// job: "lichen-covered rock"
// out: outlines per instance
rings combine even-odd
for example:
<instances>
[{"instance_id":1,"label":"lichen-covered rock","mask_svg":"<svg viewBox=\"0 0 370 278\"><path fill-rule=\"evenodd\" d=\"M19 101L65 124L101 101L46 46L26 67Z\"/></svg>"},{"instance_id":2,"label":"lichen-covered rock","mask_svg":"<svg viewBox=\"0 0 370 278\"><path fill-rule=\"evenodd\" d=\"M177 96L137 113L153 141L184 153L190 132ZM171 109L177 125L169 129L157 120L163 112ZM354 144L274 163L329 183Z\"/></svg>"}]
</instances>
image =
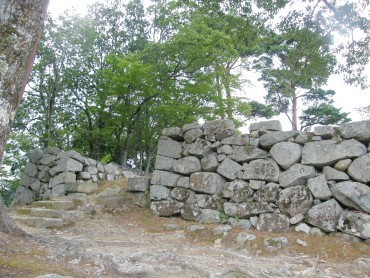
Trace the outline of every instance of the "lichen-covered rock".
<instances>
[{"instance_id":1,"label":"lichen-covered rock","mask_svg":"<svg viewBox=\"0 0 370 278\"><path fill-rule=\"evenodd\" d=\"M74 159L67 157L63 158L62 158L58 161L56 166L51 169L50 169L49 173L53 176L56 174L63 172L79 172L83 170L83 164L80 162Z\"/></svg>"},{"instance_id":2,"label":"lichen-covered rock","mask_svg":"<svg viewBox=\"0 0 370 278\"><path fill-rule=\"evenodd\" d=\"M195 194L195 196L197 203L199 207L205 209L209 209L221 211L223 208L223 204L225 201L217 195L196 194Z\"/></svg>"},{"instance_id":3,"label":"lichen-covered rock","mask_svg":"<svg viewBox=\"0 0 370 278\"><path fill-rule=\"evenodd\" d=\"M203 171L210 172L214 172L217 170L219 163L217 156L217 153L213 152L210 153L201 159L201 165L203 169Z\"/></svg>"},{"instance_id":4,"label":"lichen-covered rock","mask_svg":"<svg viewBox=\"0 0 370 278\"><path fill-rule=\"evenodd\" d=\"M182 129L184 133L185 133L190 130L195 129L203 129L202 125L196 122L195 123L185 124Z\"/></svg>"},{"instance_id":5,"label":"lichen-covered rock","mask_svg":"<svg viewBox=\"0 0 370 278\"><path fill-rule=\"evenodd\" d=\"M249 135L245 134L237 134L235 135L230 137L224 138L221 142L222 144L229 145L236 145L243 146L249 144L250 140L250 139Z\"/></svg>"},{"instance_id":6,"label":"lichen-covered rock","mask_svg":"<svg viewBox=\"0 0 370 278\"><path fill-rule=\"evenodd\" d=\"M220 154L231 155L233 152L233 148L229 145L222 145L221 147L217 148L217 153Z\"/></svg>"},{"instance_id":7,"label":"lichen-covered rock","mask_svg":"<svg viewBox=\"0 0 370 278\"><path fill-rule=\"evenodd\" d=\"M282 130L282 126L280 121L276 120L270 120L268 121L262 121L255 123L251 123L250 126L250 132L252 132L258 130L263 130L276 131L280 131Z\"/></svg>"},{"instance_id":8,"label":"lichen-covered rock","mask_svg":"<svg viewBox=\"0 0 370 278\"><path fill-rule=\"evenodd\" d=\"M197 172L199 173L195 173L191 174L190 179L190 183L189 188L194 191L199 192L205 193L213 195L214 194L219 194L222 192L224 185L226 181L222 176L216 173L206 172Z\"/></svg>"},{"instance_id":9,"label":"lichen-covered rock","mask_svg":"<svg viewBox=\"0 0 370 278\"><path fill-rule=\"evenodd\" d=\"M177 160L173 163L173 171L184 175L189 175L192 173L196 172L200 172L202 169L200 161L197 157L193 156L190 156Z\"/></svg>"},{"instance_id":10,"label":"lichen-covered rock","mask_svg":"<svg viewBox=\"0 0 370 278\"><path fill-rule=\"evenodd\" d=\"M289 223L289 218L286 216L282 214L268 213L264 213L266 214L262 214L259 216L259 220L257 224L257 229L262 231L275 232L285 232L289 231L290 224Z\"/></svg>"},{"instance_id":11,"label":"lichen-covered rock","mask_svg":"<svg viewBox=\"0 0 370 278\"><path fill-rule=\"evenodd\" d=\"M165 217L176 215L180 213L180 209L182 208L184 204L176 201L174 200L163 200L165 201L161 201L151 202L150 206L151 210L154 215L163 216L167 216Z\"/></svg>"},{"instance_id":12,"label":"lichen-covered rock","mask_svg":"<svg viewBox=\"0 0 370 278\"><path fill-rule=\"evenodd\" d=\"M306 143L303 148L302 153L302 164L311 165L319 167L328 166L332 166L340 160L358 157L366 154L367 150L365 145L356 140L352 139L350 140L345 140L339 143L332 140L328 140L313 142Z\"/></svg>"},{"instance_id":13,"label":"lichen-covered rock","mask_svg":"<svg viewBox=\"0 0 370 278\"><path fill-rule=\"evenodd\" d=\"M277 196L280 185L275 183L268 183L256 192L253 196L254 200L258 202L264 202L275 203L277 200Z\"/></svg>"},{"instance_id":14,"label":"lichen-covered rock","mask_svg":"<svg viewBox=\"0 0 370 278\"><path fill-rule=\"evenodd\" d=\"M58 184L67 184L76 183L76 174L71 172L63 172L50 179L49 184L50 187L53 187Z\"/></svg>"},{"instance_id":15,"label":"lichen-covered rock","mask_svg":"<svg viewBox=\"0 0 370 278\"><path fill-rule=\"evenodd\" d=\"M167 200L170 195L171 190L168 188L164 186L160 185L151 185L150 190L150 199L153 200Z\"/></svg>"},{"instance_id":16,"label":"lichen-covered rock","mask_svg":"<svg viewBox=\"0 0 370 278\"><path fill-rule=\"evenodd\" d=\"M158 155L156 157L155 165L155 169L158 170L172 171L173 167L173 162L174 164L175 160L174 158Z\"/></svg>"},{"instance_id":17,"label":"lichen-covered rock","mask_svg":"<svg viewBox=\"0 0 370 278\"><path fill-rule=\"evenodd\" d=\"M267 152L258 148L255 146L248 145L250 146L235 146L233 152L233 154L229 156L230 158L231 159L237 162L248 162L257 159L262 159L267 158Z\"/></svg>"},{"instance_id":18,"label":"lichen-covered rock","mask_svg":"<svg viewBox=\"0 0 370 278\"><path fill-rule=\"evenodd\" d=\"M307 181L307 179L314 177L316 175L316 171L314 167L312 166L305 165L299 164L294 164L294 165L290 167L287 171L281 173L279 177L279 182L281 187L289 187L297 185L305 185Z\"/></svg>"},{"instance_id":19,"label":"lichen-covered rock","mask_svg":"<svg viewBox=\"0 0 370 278\"><path fill-rule=\"evenodd\" d=\"M190 145L188 151L190 155L197 156L198 158L202 158L206 156L212 152L211 144L209 141L199 138L198 137L195 142Z\"/></svg>"},{"instance_id":20,"label":"lichen-covered rock","mask_svg":"<svg viewBox=\"0 0 370 278\"><path fill-rule=\"evenodd\" d=\"M80 182L74 183L67 183L64 185L65 189L66 192L71 193L84 193L89 194L95 192L98 188L98 184L89 180L89 181ZM55 187L56 189L56 186L53 186L53 191Z\"/></svg>"},{"instance_id":21,"label":"lichen-covered rock","mask_svg":"<svg viewBox=\"0 0 370 278\"><path fill-rule=\"evenodd\" d=\"M185 203L189 197L191 193L195 194L193 192L187 189L183 188L180 188L178 187L171 190L170 196L171 198L179 201Z\"/></svg>"},{"instance_id":22,"label":"lichen-covered rock","mask_svg":"<svg viewBox=\"0 0 370 278\"><path fill-rule=\"evenodd\" d=\"M178 159L182 157L182 151L183 151L181 143L166 137L161 137L158 141L157 150L157 155L159 155L173 158Z\"/></svg>"},{"instance_id":23,"label":"lichen-covered rock","mask_svg":"<svg viewBox=\"0 0 370 278\"><path fill-rule=\"evenodd\" d=\"M333 168L329 166L325 166L324 168L323 166L323 173L325 174L326 178L329 182L331 180L338 181L342 181L349 180L350 178L345 172L339 171L334 168Z\"/></svg>"},{"instance_id":24,"label":"lichen-covered rock","mask_svg":"<svg viewBox=\"0 0 370 278\"><path fill-rule=\"evenodd\" d=\"M175 187L182 176L174 173L165 171L156 170L153 172L153 176L151 180L151 184L161 185L171 187Z\"/></svg>"},{"instance_id":25,"label":"lichen-covered rock","mask_svg":"<svg viewBox=\"0 0 370 278\"><path fill-rule=\"evenodd\" d=\"M229 218L227 222L227 224L233 227L241 228L242 229L252 229L252 226L251 222L247 219L243 219Z\"/></svg>"},{"instance_id":26,"label":"lichen-covered rock","mask_svg":"<svg viewBox=\"0 0 370 278\"><path fill-rule=\"evenodd\" d=\"M181 217L185 220L191 221L198 222L200 221L201 211L197 203L185 203L183 207L181 209Z\"/></svg>"},{"instance_id":27,"label":"lichen-covered rock","mask_svg":"<svg viewBox=\"0 0 370 278\"><path fill-rule=\"evenodd\" d=\"M335 127L331 126L318 126L314 127L314 133L316 136L320 136L324 139L329 139L335 136L336 135L336 131Z\"/></svg>"},{"instance_id":28,"label":"lichen-covered rock","mask_svg":"<svg viewBox=\"0 0 370 278\"><path fill-rule=\"evenodd\" d=\"M246 202L253 194L254 193L253 189L250 188L248 183L244 181L240 180L234 180L228 184L228 187L224 189L223 194L225 194L225 189L230 192L229 198L233 201L238 203L242 202Z\"/></svg>"},{"instance_id":29,"label":"lichen-covered rock","mask_svg":"<svg viewBox=\"0 0 370 278\"><path fill-rule=\"evenodd\" d=\"M279 177L280 171L278 166L275 161L274 161L270 159L257 159L259 160L254 160L249 163L245 168L243 176L243 179L248 180L261 180L271 182L277 182L279 181Z\"/></svg>"},{"instance_id":30,"label":"lichen-covered rock","mask_svg":"<svg viewBox=\"0 0 370 278\"><path fill-rule=\"evenodd\" d=\"M238 177L238 172L241 171L242 167L240 164L228 158L225 158L218 167L217 169L217 173L228 179L233 180Z\"/></svg>"},{"instance_id":31,"label":"lichen-covered rock","mask_svg":"<svg viewBox=\"0 0 370 278\"><path fill-rule=\"evenodd\" d=\"M209 224L217 224L221 223L222 220L220 216L220 212L216 210L206 209L202 209L201 212L201 216L200 218L202 223Z\"/></svg>"},{"instance_id":32,"label":"lichen-covered rock","mask_svg":"<svg viewBox=\"0 0 370 278\"><path fill-rule=\"evenodd\" d=\"M333 195L339 202L349 207L353 208L357 210L366 212L370 214L370 187L364 184L350 181L345 181L336 184L330 188L333 194Z\"/></svg>"},{"instance_id":33,"label":"lichen-covered rock","mask_svg":"<svg viewBox=\"0 0 370 278\"><path fill-rule=\"evenodd\" d=\"M299 162L301 158L302 152L302 146L298 144L289 142L280 142L274 145L273 145L270 151L270 153L272 157L282 168L286 170L294 164Z\"/></svg>"},{"instance_id":34,"label":"lichen-covered rock","mask_svg":"<svg viewBox=\"0 0 370 278\"><path fill-rule=\"evenodd\" d=\"M258 215L260 214L273 212L273 208L269 205L265 203L252 202L250 203L242 203L238 204L238 215L234 215L234 216L238 216L241 218L248 218L252 216Z\"/></svg>"},{"instance_id":35,"label":"lichen-covered rock","mask_svg":"<svg viewBox=\"0 0 370 278\"><path fill-rule=\"evenodd\" d=\"M304 215L312 206L313 202L313 198L309 190L306 186L299 185L299 186L290 187L285 189L281 191L278 197L278 201L277 203L279 208L282 213L290 217L300 214Z\"/></svg>"},{"instance_id":36,"label":"lichen-covered rock","mask_svg":"<svg viewBox=\"0 0 370 278\"><path fill-rule=\"evenodd\" d=\"M342 137L347 139L352 138L354 138L359 141L365 143L369 143L370 141L370 122L369 120L367 121L361 121L345 123L341 125L339 130Z\"/></svg>"},{"instance_id":37,"label":"lichen-covered rock","mask_svg":"<svg viewBox=\"0 0 370 278\"><path fill-rule=\"evenodd\" d=\"M367 154L362 156L354 160L350 165L347 172L353 179L357 181L362 183L366 183L370 182L370 153Z\"/></svg>"},{"instance_id":38,"label":"lichen-covered rock","mask_svg":"<svg viewBox=\"0 0 370 278\"><path fill-rule=\"evenodd\" d=\"M189 188L190 180L190 178L188 177L182 177L180 178L179 179L177 185L179 187L185 188Z\"/></svg>"},{"instance_id":39,"label":"lichen-covered rock","mask_svg":"<svg viewBox=\"0 0 370 278\"><path fill-rule=\"evenodd\" d=\"M270 148L276 143L285 141L290 138L295 137L298 133L298 131L278 131L276 132L272 132L265 134L260 137L259 144L264 148Z\"/></svg>"},{"instance_id":40,"label":"lichen-covered rock","mask_svg":"<svg viewBox=\"0 0 370 278\"><path fill-rule=\"evenodd\" d=\"M349 211L344 211L340 216L338 223L337 228L345 233L357 236L366 240L370 239L370 215L361 212Z\"/></svg>"},{"instance_id":41,"label":"lichen-covered rock","mask_svg":"<svg viewBox=\"0 0 370 278\"><path fill-rule=\"evenodd\" d=\"M331 198L332 197L332 193L328 186L326 178L324 174L321 174L316 177L308 179L307 184L307 186L310 190L315 199L322 200L327 200Z\"/></svg>"},{"instance_id":42,"label":"lichen-covered rock","mask_svg":"<svg viewBox=\"0 0 370 278\"><path fill-rule=\"evenodd\" d=\"M279 237L275 238L265 238L264 240L264 244L266 248L269 252L274 252L282 249L288 246L289 243L287 238L283 237Z\"/></svg>"},{"instance_id":43,"label":"lichen-covered rock","mask_svg":"<svg viewBox=\"0 0 370 278\"><path fill-rule=\"evenodd\" d=\"M184 135L185 142L189 144L193 143L196 139L201 138L203 135L203 130L200 128L196 128L198 129L192 129L186 132Z\"/></svg>"},{"instance_id":44,"label":"lichen-covered rock","mask_svg":"<svg viewBox=\"0 0 370 278\"><path fill-rule=\"evenodd\" d=\"M337 227L339 217L343 210L335 199L331 199L327 201L317 205L308 210L306 218L306 222L323 230L327 232L332 232L336 231L336 225Z\"/></svg>"},{"instance_id":45,"label":"lichen-covered rock","mask_svg":"<svg viewBox=\"0 0 370 278\"><path fill-rule=\"evenodd\" d=\"M215 142L216 141L221 141L225 138L235 135L236 131L234 123L230 120L225 119L223 120L217 120L205 122L203 126L204 130L205 137L207 140Z\"/></svg>"}]
</instances>

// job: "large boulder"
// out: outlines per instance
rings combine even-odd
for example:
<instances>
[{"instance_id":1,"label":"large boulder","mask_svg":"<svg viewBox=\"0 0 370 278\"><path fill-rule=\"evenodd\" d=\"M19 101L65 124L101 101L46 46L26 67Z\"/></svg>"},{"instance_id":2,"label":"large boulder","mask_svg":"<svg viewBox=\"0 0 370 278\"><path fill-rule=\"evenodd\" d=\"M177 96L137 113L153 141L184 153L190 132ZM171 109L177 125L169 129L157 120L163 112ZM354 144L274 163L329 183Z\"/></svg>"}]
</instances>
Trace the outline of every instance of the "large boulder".
<instances>
[{"instance_id":1,"label":"large boulder","mask_svg":"<svg viewBox=\"0 0 370 278\"><path fill-rule=\"evenodd\" d=\"M336 184L330 188L333 194L333 195L338 201L347 206L353 208L357 210L366 212L370 214L370 187L364 184L355 182L348 181L344 181Z\"/></svg>"},{"instance_id":2,"label":"large boulder","mask_svg":"<svg viewBox=\"0 0 370 278\"><path fill-rule=\"evenodd\" d=\"M159 155L173 158L178 159L182 157L182 151L183 151L181 143L174 140L170 139L167 137L160 137L157 147L157 154Z\"/></svg>"},{"instance_id":3,"label":"large boulder","mask_svg":"<svg viewBox=\"0 0 370 278\"><path fill-rule=\"evenodd\" d=\"M218 194L222 192L224 185L226 181L222 176L216 173L206 172L197 172L199 173L195 173L191 174L190 179L190 183L189 188L194 191L199 192L205 193L213 195L214 194Z\"/></svg>"},{"instance_id":4,"label":"large boulder","mask_svg":"<svg viewBox=\"0 0 370 278\"><path fill-rule=\"evenodd\" d=\"M217 141L221 141L225 138L235 135L236 131L234 123L230 120L225 119L223 120L217 120L205 122L203 126L204 130L204 134L206 139L213 142Z\"/></svg>"},{"instance_id":5,"label":"large boulder","mask_svg":"<svg viewBox=\"0 0 370 278\"><path fill-rule=\"evenodd\" d=\"M175 159L173 158L160 155L157 155L156 158L155 165L155 169L158 170L172 171L173 167L173 163L175 162Z\"/></svg>"},{"instance_id":6,"label":"large boulder","mask_svg":"<svg viewBox=\"0 0 370 278\"><path fill-rule=\"evenodd\" d=\"M257 229L259 230L271 232L288 232L289 230L290 225L288 217L282 214L268 213L264 214L259 215L259 220L257 224Z\"/></svg>"},{"instance_id":7,"label":"large boulder","mask_svg":"<svg viewBox=\"0 0 370 278\"><path fill-rule=\"evenodd\" d=\"M272 132L265 134L260 137L259 143L262 147L270 149L268 148L271 148L276 143L285 141L290 138L294 138L298 133L298 131L278 131L276 132Z\"/></svg>"},{"instance_id":8,"label":"large boulder","mask_svg":"<svg viewBox=\"0 0 370 278\"><path fill-rule=\"evenodd\" d=\"M56 174L63 172L79 172L83 171L83 167L84 167L82 163L74 159L67 157L63 157L65 158L62 158L58 161L56 166L50 169L49 173L53 176Z\"/></svg>"},{"instance_id":9,"label":"large boulder","mask_svg":"<svg viewBox=\"0 0 370 278\"><path fill-rule=\"evenodd\" d=\"M289 187L297 185L305 185L307 181L307 179L314 177L316 175L316 171L314 167L312 166L305 165L299 164L294 164L294 165L290 167L287 171L281 173L279 177L279 182L281 187Z\"/></svg>"},{"instance_id":10,"label":"large boulder","mask_svg":"<svg viewBox=\"0 0 370 278\"><path fill-rule=\"evenodd\" d=\"M282 213L290 217L290 218L300 214L304 215L313 205L313 199L312 195L309 190L306 186L299 185L299 186L290 187L285 189L280 192L277 203L279 208Z\"/></svg>"},{"instance_id":11,"label":"large boulder","mask_svg":"<svg viewBox=\"0 0 370 278\"><path fill-rule=\"evenodd\" d=\"M49 183L49 187L54 187L55 185L62 184L69 184L76 183L76 174L71 172L63 172L50 179Z\"/></svg>"},{"instance_id":12,"label":"large boulder","mask_svg":"<svg viewBox=\"0 0 370 278\"><path fill-rule=\"evenodd\" d=\"M232 155L230 155L230 158L235 161L240 162L248 162L257 159L262 159L267 158L267 152L258 148L255 146L247 145L249 146L235 146Z\"/></svg>"},{"instance_id":13,"label":"large boulder","mask_svg":"<svg viewBox=\"0 0 370 278\"><path fill-rule=\"evenodd\" d=\"M362 183L366 183L370 182L370 153L367 154L362 156L354 160L350 165L347 172L351 177L357 181Z\"/></svg>"},{"instance_id":14,"label":"large boulder","mask_svg":"<svg viewBox=\"0 0 370 278\"><path fill-rule=\"evenodd\" d=\"M228 158L225 158L219 166L218 165L217 171L219 174L228 179L233 180L237 178L238 174L238 172L242 170L242 166L238 163Z\"/></svg>"},{"instance_id":15,"label":"large boulder","mask_svg":"<svg viewBox=\"0 0 370 278\"><path fill-rule=\"evenodd\" d=\"M302 152L302 146L298 144L289 142L280 142L276 144L271 148L270 153L272 157L282 168L286 170L294 164L299 162L301 158Z\"/></svg>"},{"instance_id":16,"label":"large boulder","mask_svg":"<svg viewBox=\"0 0 370 278\"><path fill-rule=\"evenodd\" d=\"M192 173L196 172L200 172L202 169L202 167L200 161L197 157L193 156L189 156L175 161L173 165L173 171L184 175L189 175Z\"/></svg>"},{"instance_id":17,"label":"large boulder","mask_svg":"<svg viewBox=\"0 0 370 278\"><path fill-rule=\"evenodd\" d=\"M327 232L332 232L336 231L336 225L337 227L339 217L343 210L339 204L335 199L331 199L327 201L319 204L315 206L308 210L306 218L306 222L323 230Z\"/></svg>"},{"instance_id":18,"label":"large boulder","mask_svg":"<svg viewBox=\"0 0 370 278\"><path fill-rule=\"evenodd\" d=\"M344 211L339 218L337 228L342 231L342 232L360 237L366 240L370 239L370 215L364 213L352 211Z\"/></svg>"},{"instance_id":19,"label":"large boulder","mask_svg":"<svg viewBox=\"0 0 370 278\"><path fill-rule=\"evenodd\" d=\"M280 171L278 166L275 161L274 161L270 159L257 159L259 160L254 160L249 163L245 168L243 176L243 179L248 180L261 180L271 182L278 182L279 178Z\"/></svg>"},{"instance_id":20,"label":"large boulder","mask_svg":"<svg viewBox=\"0 0 370 278\"><path fill-rule=\"evenodd\" d=\"M333 166L337 161L349 158L353 158L361 156L366 154L367 150L366 146L356 140L353 139L349 140L345 140L339 143L335 142L337 141L329 140L319 141L306 143L302 151L302 164L311 165L319 167L328 166Z\"/></svg>"},{"instance_id":21,"label":"large boulder","mask_svg":"<svg viewBox=\"0 0 370 278\"><path fill-rule=\"evenodd\" d=\"M250 126L250 132L258 130L263 130L276 131L280 131L282 130L282 126L280 121L276 120L271 120L267 121L263 121L255 123L251 123Z\"/></svg>"},{"instance_id":22,"label":"large boulder","mask_svg":"<svg viewBox=\"0 0 370 278\"><path fill-rule=\"evenodd\" d=\"M174 200L165 200L161 201L151 202L150 207L154 215L163 216L171 216L175 215L180 214L180 210L183 206L184 204L180 202L178 202Z\"/></svg>"},{"instance_id":23,"label":"large boulder","mask_svg":"<svg viewBox=\"0 0 370 278\"><path fill-rule=\"evenodd\" d=\"M354 138L359 141L365 143L369 143L370 141L370 120L366 120L368 121L362 121L345 123L341 125L339 130L341 137L348 139L350 138Z\"/></svg>"},{"instance_id":24,"label":"large boulder","mask_svg":"<svg viewBox=\"0 0 370 278\"><path fill-rule=\"evenodd\" d=\"M322 200L327 200L331 198L332 197L332 193L328 186L326 178L324 174L322 174L318 176L313 178L308 179L307 184L307 186L310 190L315 199Z\"/></svg>"},{"instance_id":25,"label":"large boulder","mask_svg":"<svg viewBox=\"0 0 370 278\"><path fill-rule=\"evenodd\" d=\"M153 178L152 176L151 184L161 185L165 186L174 187L176 186L179 180L182 176L177 174L165 171L155 170L153 173Z\"/></svg>"}]
</instances>

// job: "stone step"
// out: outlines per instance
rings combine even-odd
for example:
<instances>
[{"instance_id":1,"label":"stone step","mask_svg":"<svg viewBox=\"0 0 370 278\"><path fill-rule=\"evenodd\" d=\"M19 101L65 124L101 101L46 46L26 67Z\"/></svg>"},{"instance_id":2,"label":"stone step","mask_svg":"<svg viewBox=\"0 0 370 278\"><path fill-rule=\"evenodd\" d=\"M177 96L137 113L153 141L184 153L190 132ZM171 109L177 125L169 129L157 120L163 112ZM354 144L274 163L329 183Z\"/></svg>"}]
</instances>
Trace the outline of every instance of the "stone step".
<instances>
[{"instance_id":1,"label":"stone step","mask_svg":"<svg viewBox=\"0 0 370 278\"><path fill-rule=\"evenodd\" d=\"M35 208L44 208L56 210L67 210L74 209L75 207L75 202L72 200L51 200L47 201L39 201L33 202L31 206Z\"/></svg>"},{"instance_id":2,"label":"stone step","mask_svg":"<svg viewBox=\"0 0 370 278\"><path fill-rule=\"evenodd\" d=\"M43 208L30 208L30 212L29 215L32 216L38 217L55 218L63 218L62 212L58 210Z\"/></svg>"},{"instance_id":3,"label":"stone step","mask_svg":"<svg viewBox=\"0 0 370 278\"><path fill-rule=\"evenodd\" d=\"M25 225L37 228L41 228L45 229L50 228L56 228L64 226L70 224L70 223L58 218L37 217L33 216L20 216L14 215L16 216L11 217L16 221Z\"/></svg>"}]
</instances>

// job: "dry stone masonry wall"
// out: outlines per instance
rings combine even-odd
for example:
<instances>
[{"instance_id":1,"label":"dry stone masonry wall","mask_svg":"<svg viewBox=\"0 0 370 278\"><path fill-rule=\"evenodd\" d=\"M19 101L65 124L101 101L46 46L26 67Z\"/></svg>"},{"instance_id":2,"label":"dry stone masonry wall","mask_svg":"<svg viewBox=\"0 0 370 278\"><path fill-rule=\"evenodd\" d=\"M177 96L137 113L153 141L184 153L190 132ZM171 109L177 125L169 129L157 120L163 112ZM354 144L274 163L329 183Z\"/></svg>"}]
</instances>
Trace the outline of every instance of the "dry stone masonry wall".
<instances>
[{"instance_id":1,"label":"dry stone masonry wall","mask_svg":"<svg viewBox=\"0 0 370 278\"><path fill-rule=\"evenodd\" d=\"M268 121L251 124L249 134L240 134L235 128L232 122L227 120L216 120L202 124L186 124L182 129L177 127L164 129L158 143L156 162L150 188L151 209L154 214L161 216L172 216L179 215L185 220L207 223L228 223L229 225L283 233L293 227L298 231L335 233L339 231L365 240L370 239L370 155L368 146L370 141L370 121L347 123L339 127L325 126L318 126L311 132L283 131L279 121Z\"/></svg>"},{"instance_id":2,"label":"dry stone masonry wall","mask_svg":"<svg viewBox=\"0 0 370 278\"><path fill-rule=\"evenodd\" d=\"M139 178L136 184L136 180L141 174L125 168L113 163L103 164L92 159L85 157L73 150L65 152L57 148L48 148L44 149L36 149L31 152L29 156L29 161L26 165L20 184L17 190L13 202L13 206L30 204L36 200L46 200L54 197L72 194L87 194L92 193L98 189L101 180L114 180L123 177L130 178L129 191L138 192L144 192L148 190L150 183Z\"/></svg>"}]
</instances>

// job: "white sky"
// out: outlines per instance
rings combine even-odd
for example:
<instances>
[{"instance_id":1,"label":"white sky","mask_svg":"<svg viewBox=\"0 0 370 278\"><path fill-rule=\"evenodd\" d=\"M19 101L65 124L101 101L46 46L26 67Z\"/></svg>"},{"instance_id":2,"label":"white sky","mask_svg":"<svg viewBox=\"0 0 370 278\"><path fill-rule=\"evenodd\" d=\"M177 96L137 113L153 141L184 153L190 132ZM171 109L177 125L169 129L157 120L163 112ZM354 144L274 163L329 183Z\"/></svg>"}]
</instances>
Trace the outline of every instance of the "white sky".
<instances>
[{"instance_id":1,"label":"white sky","mask_svg":"<svg viewBox=\"0 0 370 278\"><path fill-rule=\"evenodd\" d=\"M336 94L334 98L334 105L339 108L342 108L342 112L350 112L349 117L354 121L362 120L360 115L356 112L355 108L362 107L370 105L370 89L362 90L359 88L345 84L342 77L337 75L332 75L329 80L326 89L332 89L336 91ZM98 0L50 0L49 8L48 10L55 18L66 10L75 8L81 15L87 12L87 6L92 4ZM246 88L247 96L245 97L259 101L263 101L263 97L266 93L262 83L258 82L256 77L247 75L254 85L254 88ZM284 130L290 130L291 126L284 114L275 118L278 119L282 122ZM367 66L368 71L367 75L370 77L370 65Z\"/></svg>"}]
</instances>

